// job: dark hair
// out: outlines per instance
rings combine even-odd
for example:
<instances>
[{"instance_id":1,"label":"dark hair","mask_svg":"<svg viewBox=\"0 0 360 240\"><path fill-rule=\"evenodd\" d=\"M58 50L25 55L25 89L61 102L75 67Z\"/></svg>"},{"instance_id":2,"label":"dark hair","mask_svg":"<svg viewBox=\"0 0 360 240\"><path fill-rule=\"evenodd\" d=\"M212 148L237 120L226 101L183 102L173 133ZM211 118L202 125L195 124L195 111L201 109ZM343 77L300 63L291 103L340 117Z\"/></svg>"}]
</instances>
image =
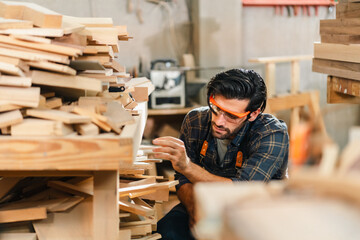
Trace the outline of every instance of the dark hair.
<instances>
[{"instance_id":1,"label":"dark hair","mask_svg":"<svg viewBox=\"0 0 360 240\"><path fill-rule=\"evenodd\" d=\"M245 99L249 99L250 101L245 111L253 112L260 108L263 113L266 107L267 93L266 86L263 79L259 74L252 70L240 69L232 69L227 71L221 72L215 75L209 82L207 86L207 98L209 104L209 99L211 95L221 95L228 99L237 99L241 100Z\"/></svg>"}]
</instances>

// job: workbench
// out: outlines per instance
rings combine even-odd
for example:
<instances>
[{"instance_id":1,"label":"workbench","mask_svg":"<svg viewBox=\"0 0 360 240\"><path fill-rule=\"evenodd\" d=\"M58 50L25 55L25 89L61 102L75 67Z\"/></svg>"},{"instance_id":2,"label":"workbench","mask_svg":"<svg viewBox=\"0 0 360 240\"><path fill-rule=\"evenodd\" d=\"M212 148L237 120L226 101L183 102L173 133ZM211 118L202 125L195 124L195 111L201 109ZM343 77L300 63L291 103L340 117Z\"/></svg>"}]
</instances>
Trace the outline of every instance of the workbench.
<instances>
[{"instance_id":1,"label":"workbench","mask_svg":"<svg viewBox=\"0 0 360 240\"><path fill-rule=\"evenodd\" d=\"M45 219L50 226L46 228L47 236L56 234L56 239L77 240L83 239L110 240L119 238L119 169L131 166L141 140L146 114L142 114L142 117L137 115L135 123L126 125L119 136L106 134L92 137L86 136L58 137L36 137L26 138L0 137L0 176L13 177L28 177L93 176L93 196L86 199L74 208L76 215L66 217L67 212L57 215L57 219L53 217Z\"/></svg>"}]
</instances>

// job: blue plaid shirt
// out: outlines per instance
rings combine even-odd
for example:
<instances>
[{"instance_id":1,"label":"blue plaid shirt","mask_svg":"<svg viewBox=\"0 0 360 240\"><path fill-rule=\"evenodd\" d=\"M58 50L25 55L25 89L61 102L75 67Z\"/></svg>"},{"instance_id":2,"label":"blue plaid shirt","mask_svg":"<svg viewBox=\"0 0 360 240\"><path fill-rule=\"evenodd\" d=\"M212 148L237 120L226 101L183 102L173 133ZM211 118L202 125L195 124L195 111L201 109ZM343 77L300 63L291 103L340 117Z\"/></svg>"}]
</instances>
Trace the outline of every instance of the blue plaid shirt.
<instances>
[{"instance_id":1,"label":"blue plaid shirt","mask_svg":"<svg viewBox=\"0 0 360 240\"><path fill-rule=\"evenodd\" d=\"M287 172L289 141L286 124L282 121L269 114L260 113L254 122L247 121L227 147L227 151L221 163L217 151L217 142L211 133L211 112L208 107L202 107L193 110L188 113L184 119L180 133L180 138L185 144L187 154L191 161L199 165L209 172L215 175L230 178L234 181L243 181L258 180L266 182L273 179L283 179ZM177 189L184 184L190 182L186 177L179 173L176 173L175 177L179 182ZM236 167L236 158L239 151L243 153L243 162L241 167ZM204 157L200 153L204 140L208 141L208 148Z\"/></svg>"}]
</instances>

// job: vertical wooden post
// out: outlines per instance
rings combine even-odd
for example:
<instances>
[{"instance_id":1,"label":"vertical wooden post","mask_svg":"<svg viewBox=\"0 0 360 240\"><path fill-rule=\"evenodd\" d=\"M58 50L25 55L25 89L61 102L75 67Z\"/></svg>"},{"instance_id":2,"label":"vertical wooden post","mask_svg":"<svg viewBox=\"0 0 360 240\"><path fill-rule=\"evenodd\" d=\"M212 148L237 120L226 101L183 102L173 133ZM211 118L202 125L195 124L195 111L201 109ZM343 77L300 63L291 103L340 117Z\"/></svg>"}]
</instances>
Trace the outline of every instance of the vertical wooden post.
<instances>
[{"instance_id":1,"label":"vertical wooden post","mask_svg":"<svg viewBox=\"0 0 360 240\"><path fill-rule=\"evenodd\" d=\"M94 185L93 208L94 239L95 240L117 240L119 237L119 204L118 206L119 196L118 192L119 186L119 176L118 171L94 171Z\"/></svg>"},{"instance_id":2,"label":"vertical wooden post","mask_svg":"<svg viewBox=\"0 0 360 240\"><path fill-rule=\"evenodd\" d=\"M291 61L291 94L295 94L299 91L300 75L300 71L299 60L295 60ZM291 109L290 126L290 137L292 137L293 128L295 127L299 124L300 120L300 111L299 107L298 107Z\"/></svg>"},{"instance_id":3,"label":"vertical wooden post","mask_svg":"<svg viewBox=\"0 0 360 240\"><path fill-rule=\"evenodd\" d=\"M276 66L274 62L267 62L265 67L266 67L265 79L267 88L268 99L276 94L275 81Z\"/></svg>"}]
</instances>

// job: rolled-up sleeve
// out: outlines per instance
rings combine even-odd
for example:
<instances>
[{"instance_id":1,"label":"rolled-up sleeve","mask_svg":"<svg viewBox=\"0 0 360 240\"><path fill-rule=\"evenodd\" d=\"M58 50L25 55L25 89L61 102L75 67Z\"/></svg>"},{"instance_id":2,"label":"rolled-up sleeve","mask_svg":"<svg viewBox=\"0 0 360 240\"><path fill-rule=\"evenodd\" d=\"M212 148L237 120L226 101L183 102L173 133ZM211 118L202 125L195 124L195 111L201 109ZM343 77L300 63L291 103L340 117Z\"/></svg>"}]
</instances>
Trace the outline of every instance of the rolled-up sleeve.
<instances>
[{"instance_id":1,"label":"rolled-up sleeve","mask_svg":"<svg viewBox=\"0 0 360 240\"><path fill-rule=\"evenodd\" d=\"M287 131L275 131L270 134L261 137L254 142L251 146L251 154L247 158L243 160L243 165L237 169L237 173L235 178L232 178L233 181L244 181L257 180L266 182L277 177L280 178L280 176L274 176L279 173L279 169L284 168L282 172L286 172L287 161L289 144L289 139Z\"/></svg>"}]
</instances>

